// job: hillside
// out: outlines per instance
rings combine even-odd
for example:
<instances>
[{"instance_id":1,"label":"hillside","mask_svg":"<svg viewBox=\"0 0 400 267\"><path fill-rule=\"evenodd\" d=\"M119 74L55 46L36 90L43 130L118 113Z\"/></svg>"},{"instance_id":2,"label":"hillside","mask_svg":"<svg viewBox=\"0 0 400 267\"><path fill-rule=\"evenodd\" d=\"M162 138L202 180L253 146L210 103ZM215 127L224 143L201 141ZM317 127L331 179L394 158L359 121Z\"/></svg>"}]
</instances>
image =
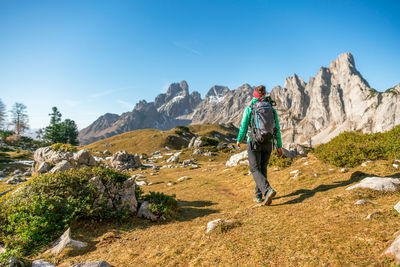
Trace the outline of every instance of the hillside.
<instances>
[{"instance_id":1,"label":"hillside","mask_svg":"<svg viewBox=\"0 0 400 267\"><path fill-rule=\"evenodd\" d=\"M270 181L278 193L271 207L254 207L252 200L254 181L248 174L248 166L225 168L225 159L230 156L219 152L217 157L210 162L208 157L194 156L200 163L201 169L161 169L159 175L151 176L145 171L140 171L152 185L141 187L146 191L160 191L170 194L176 194L180 208L180 215L174 221L153 223L134 218L123 221L97 223L95 229L90 222L79 222L73 226L74 238L90 243L89 247L81 251L67 251L57 257L38 255L37 258L44 258L63 266L85 261L104 260L116 266L193 266L197 265L246 266L309 266L330 265L334 266L351 265L363 266L372 265L390 265L393 261L380 255L395 238L394 234L400 229L399 215L393 208L400 198L400 193L378 193L367 190L344 191L346 188L368 175L390 176L400 178L400 173L386 161L378 161L371 163L366 167L350 168L347 173L342 173L335 167L323 164L310 153L308 157L298 159L291 167L284 169L269 167ZM235 228L205 233L207 222L218 218L233 219L236 223ZM167 182L174 182L181 176L189 176L191 179L168 186ZM360 199L367 199L368 204L361 206L354 206L354 202ZM300 174L296 179L289 173L298 169ZM372 219L366 220L367 215L379 210ZM191 153L187 151L183 155L189 159Z\"/></svg>"},{"instance_id":2,"label":"hillside","mask_svg":"<svg viewBox=\"0 0 400 267\"><path fill-rule=\"evenodd\" d=\"M192 125L188 126L189 132L182 131L182 129L176 128L166 131L154 129L147 129L137 130L113 136L106 139L97 141L84 147L91 151L98 151L102 152L108 149L112 154L120 150L125 150L131 153L144 153L148 154L159 150L166 151L166 147L173 149L180 149L186 147L191 139L194 135L205 136L216 138L225 143L236 143L233 139L237 137L238 129L231 125L204 124L202 125Z\"/></svg>"}]
</instances>

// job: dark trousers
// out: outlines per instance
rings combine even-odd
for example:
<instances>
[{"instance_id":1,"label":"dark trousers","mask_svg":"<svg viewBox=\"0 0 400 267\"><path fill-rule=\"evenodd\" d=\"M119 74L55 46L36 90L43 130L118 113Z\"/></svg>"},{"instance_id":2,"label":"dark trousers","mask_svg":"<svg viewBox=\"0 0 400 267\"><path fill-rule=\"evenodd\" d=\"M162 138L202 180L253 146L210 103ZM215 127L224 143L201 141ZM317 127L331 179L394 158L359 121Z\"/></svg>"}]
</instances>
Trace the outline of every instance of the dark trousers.
<instances>
[{"instance_id":1,"label":"dark trousers","mask_svg":"<svg viewBox=\"0 0 400 267\"><path fill-rule=\"evenodd\" d=\"M247 147L249 164L250 170L253 176L253 178L256 184L254 195L256 197L261 197L265 195L267 191L271 188L269 183L267 179L267 167L270 157L272 150L272 144L271 142L259 145L255 145L253 142L249 142Z\"/></svg>"}]
</instances>

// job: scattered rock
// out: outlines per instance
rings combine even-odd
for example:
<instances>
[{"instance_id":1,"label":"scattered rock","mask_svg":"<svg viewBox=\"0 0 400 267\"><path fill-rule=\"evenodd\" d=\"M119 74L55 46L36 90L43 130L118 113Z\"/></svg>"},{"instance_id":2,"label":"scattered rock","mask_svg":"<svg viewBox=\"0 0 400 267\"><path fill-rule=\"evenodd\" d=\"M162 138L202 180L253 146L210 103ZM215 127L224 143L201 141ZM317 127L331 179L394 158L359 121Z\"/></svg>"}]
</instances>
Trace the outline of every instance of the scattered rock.
<instances>
[{"instance_id":1,"label":"scattered rock","mask_svg":"<svg viewBox=\"0 0 400 267\"><path fill-rule=\"evenodd\" d=\"M328 170L331 172L336 170L332 168L331 168Z\"/></svg>"},{"instance_id":2,"label":"scattered rock","mask_svg":"<svg viewBox=\"0 0 400 267\"><path fill-rule=\"evenodd\" d=\"M218 219L208 222L207 227L206 233L208 233L213 230L219 225L232 225L233 223L233 221L231 220L219 219Z\"/></svg>"},{"instance_id":3,"label":"scattered rock","mask_svg":"<svg viewBox=\"0 0 400 267\"><path fill-rule=\"evenodd\" d=\"M75 167L75 165L71 164L69 161L65 160L58 162L50 171L51 173L55 173L61 171L65 171Z\"/></svg>"},{"instance_id":4,"label":"scattered rock","mask_svg":"<svg viewBox=\"0 0 400 267\"><path fill-rule=\"evenodd\" d=\"M107 262L105 261L95 261L93 262L88 262L75 264L70 267L114 267Z\"/></svg>"},{"instance_id":5,"label":"scattered rock","mask_svg":"<svg viewBox=\"0 0 400 267\"><path fill-rule=\"evenodd\" d=\"M194 164L194 161L190 159L186 160L184 160L182 164L185 168L186 167L190 165Z\"/></svg>"},{"instance_id":6,"label":"scattered rock","mask_svg":"<svg viewBox=\"0 0 400 267\"><path fill-rule=\"evenodd\" d=\"M392 192L397 190L400 183L400 179L391 178L371 177L367 177L362 180L357 184L346 188L346 190L351 190L357 188L366 188L379 191L392 191Z\"/></svg>"},{"instance_id":7,"label":"scattered rock","mask_svg":"<svg viewBox=\"0 0 400 267\"><path fill-rule=\"evenodd\" d=\"M9 184L14 185L27 181L27 179L20 176L13 176L12 178L8 179L6 183Z\"/></svg>"},{"instance_id":8,"label":"scattered rock","mask_svg":"<svg viewBox=\"0 0 400 267\"><path fill-rule=\"evenodd\" d=\"M229 160L226 162L226 166L229 167L233 167L238 165L238 162L242 160L247 158L248 156L247 150L242 152L231 156Z\"/></svg>"},{"instance_id":9,"label":"scattered rock","mask_svg":"<svg viewBox=\"0 0 400 267\"><path fill-rule=\"evenodd\" d=\"M397 169L398 167L399 169L399 165L397 164L392 164L393 167Z\"/></svg>"},{"instance_id":10,"label":"scattered rock","mask_svg":"<svg viewBox=\"0 0 400 267\"><path fill-rule=\"evenodd\" d=\"M366 200L362 199L357 201L353 204L356 205L364 205L368 202Z\"/></svg>"},{"instance_id":11,"label":"scattered rock","mask_svg":"<svg viewBox=\"0 0 400 267\"><path fill-rule=\"evenodd\" d=\"M188 176L184 176L179 178L178 177L177 182L180 182L184 180L187 180L192 179Z\"/></svg>"},{"instance_id":12,"label":"scattered rock","mask_svg":"<svg viewBox=\"0 0 400 267\"><path fill-rule=\"evenodd\" d=\"M305 166L309 165L309 163L307 160L305 163L304 161L304 165L307 165Z\"/></svg>"},{"instance_id":13,"label":"scattered rock","mask_svg":"<svg viewBox=\"0 0 400 267\"><path fill-rule=\"evenodd\" d=\"M134 175L130 178L139 179L144 179L147 177L141 174L136 174Z\"/></svg>"},{"instance_id":14,"label":"scattered rock","mask_svg":"<svg viewBox=\"0 0 400 267\"><path fill-rule=\"evenodd\" d=\"M144 201L140 206L139 211L138 209L137 217L142 218L148 219L152 221L156 221L158 219L157 216L152 213L149 207L149 203L148 201Z\"/></svg>"},{"instance_id":15,"label":"scattered rock","mask_svg":"<svg viewBox=\"0 0 400 267\"><path fill-rule=\"evenodd\" d=\"M115 168L119 170L126 170L132 168L137 168L141 166L142 166L139 156L130 154L128 152L124 151L117 151L113 156L111 160L111 165Z\"/></svg>"},{"instance_id":16,"label":"scattered rock","mask_svg":"<svg viewBox=\"0 0 400 267\"><path fill-rule=\"evenodd\" d=\"M373 161L367 161L361 164L362 167L366 167L368 164L372 162Z\"/></svg>"},{"instance_id":17,"label":"scattered rock","mask_svg":"<svg viewBox=\"0 0 400 267\"><path fill-rule=\"evenodd\" d=\"M395 210L400 213L400 200L394 207Z\"/></svg>"},{"instance_id":18,"label":"scattered rock","mask_svg":"<svg viewBox=\"0 0 400 267\"><path fill-rule=\"evenodd\" d=\"M170 181L169 183L168 181L167 186L172 186L173 185Z\"/></svg>"},{"instance_id":19,"label":"scattered rock","mask_svg":"<svg viewBox=\"0 0 400 267\"><path fill-rule=\"evenodd\" d=\"M41 259L37 260L36 260L32 262L32 267L52 267L56 266L56 265L45 261Z\"/></svg>"},{"instance_id":20,"label":"scattered rock","mask_svg":"<svg viewBox=\"0 0 400 267\"><path fill-rule=\"evenodd\" d=\"M140 186L144 186L147 185L146 181L138 181L137 180L136 185Z\"/></svg>"},{"instance_id":21,"label":"scattered rock","mask_svg":"<svg viewBox=\"0 0 400 267\"><path fill-rule=\"evenodd\" d=\"M190 141L188 147L189 148L198 148L205 145L205 142L201 140L201 136L196 136L198 137L193 137Z\"/></svg>"},{"instance_id":22,"label":"scattered rock","mask_svg":"<svg viewBox=\"0 0 400 267\"><path fill-rule=\"evenodd\" d=\"M73 247L74 248L83 248L87 246L87 244L83 242L74 240L71 237L71 231L69 227L65 233L54 243L50 249L45 252L46 253L56 254L57 255L65 248Z\"/></svg>"},{"instance_id":23,"label":"scattered rock","mask_svg":"<svg viewBox=\"0 0 400 267\"><path fill-rule=\"evenodd\" d=\"M105 150L103 153L103 155L111 155L111 152L109 150Z\"/></svg>"},{"instance_id":24,"label":"scattered rock","mask_svg":"<svg viewBox=\"0 0 400 267\"><path fill-rule=\"evenodd\" d=\"M249 161L247 160L243 160L239 162L239 165L249 166Z\"/></svg>"},{"instance_id":25,"label":"scattered rock","mask_svg":"<svg viewBox=\"0 0 400 267\"><path fill-rule=\"evenodd\" d=\"M203 150L199 149L195 149L192 154L193 155L201 155L203 152Z\"/></svg>"},{"instance_id":26,"label":"scattered rock","mask_svg":"<svg viewBox=\"0 0 400 267\"><path fill-rule=\"evenodd\" d=\"M316 173L314 173L314 177L318 177L318 174Z\"/></svg>"},{"instance_id":27,"label":"scattered rock","mask_svg":"<svg viewBox=\"0 0 400 267\"><path fill-rule=\"evenodd\" d=\"M375 216L381 214L382 214L382 210L378 210L376 211L375 211L369 214L366 218L366 220L370 220L371 219Z\"/></svg>"},{"instance_id":28,"label":"scattered rock","mask_svg":"<svg viewBox=\"0 0 400 267\"><path fill-rule=\"evenodd\" d=\"M392 243L384 252L383 255L390 256L390 257L394 257L396 261L396 263L400 263L400 236L398 236Z\"/></svg>"},{"instance_id":29,"label":"scattered rock","mask_svg":"<svg viewBox=\"0 0 400 267\"><path fill-rule=\"evenodd\" d=\"M84 149L83 149L73 154L73 158L78 164L79 165L96 166L97 164L96 160L94 158L90 153L90 152Z\"/></svg>"},{"instance_id":30,"label":"scattered rock","mask_svg":"<svg viewBox=\"0 0 400 267\"><path fill-rule=\"evenodd\" d=\"M346 173L347 171L347 169L345 168L343 168L339 171L342 173Z\"/></svg>"},{"instance_id":31,"label":"scattered rock","mask_svg":"<svg viewBox=\"0 0 400 267\"><path fill-rule=\"evenodd\" d=\"M217 149L220 150L227 148L227 143L220 143L217 145Z\"/></svg>"},{"instance_id":32,"label":"scattered rock","mask_svg":"<svg viewBox=\"0 0 400 267\"><path fill-rule=\"evenodd\" d=\"M296 174L300 171L297 169L292 171L291 170L290 174Z\"/></svg>"},{"instance_id":33,"label":"scattered rock","mask_svg":"<svg viewBox=\"0 0 400 267\"><path fill-rule=\"evenodd\" d=\"M208 151L204 153L203 152L203 156L211 157L216 155L214 152Z\"/></svg>"},{"instance_id":34,"label":"scattered rock","mask_svg":"<svg viewBox=\"0 0 400 267\"><path fill-rule=\"evenodd\" d=\"M178 163L179 161L179 156L174 154L175 155L173 155L169 158L167 159L167 163Z\"/></svg>"}]
</instances>

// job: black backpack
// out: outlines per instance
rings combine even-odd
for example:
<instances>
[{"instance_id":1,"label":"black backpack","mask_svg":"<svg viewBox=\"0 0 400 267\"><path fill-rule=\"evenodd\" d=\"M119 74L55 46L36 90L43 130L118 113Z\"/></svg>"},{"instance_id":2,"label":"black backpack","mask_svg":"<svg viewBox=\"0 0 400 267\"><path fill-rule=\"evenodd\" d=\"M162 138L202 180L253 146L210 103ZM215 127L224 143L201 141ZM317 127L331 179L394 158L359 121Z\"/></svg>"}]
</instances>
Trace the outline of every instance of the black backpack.
<instances>
[{"instance_id":1,"label":"black backpack","mask_svg":"<svg viewBox=\"0 0 400 267\"><path fill-rule=\"evenodd\" d=\"M266 143L271 141L271 139L276 138L277 129L275 123L275 110L271 107L275 106L275 102L269 97L265 97L260 101L258 101L251 105L252 111L251 128L248 133L249 137L257 144L261 144Z\"/></svg>"}]
</instances>

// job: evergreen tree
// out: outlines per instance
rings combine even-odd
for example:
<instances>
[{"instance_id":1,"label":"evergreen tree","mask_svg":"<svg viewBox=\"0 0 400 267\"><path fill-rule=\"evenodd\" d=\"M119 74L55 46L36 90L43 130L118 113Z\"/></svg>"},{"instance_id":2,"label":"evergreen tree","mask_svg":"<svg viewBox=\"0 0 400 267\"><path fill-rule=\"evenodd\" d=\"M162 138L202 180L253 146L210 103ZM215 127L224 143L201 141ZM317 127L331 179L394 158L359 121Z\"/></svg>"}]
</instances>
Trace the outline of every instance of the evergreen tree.
<instances>
[{"instance_id":1,"label":"evergreen tree","mask_svg":"<svg viewBox=\"0 0 400 267\"><path fill-rule=\"evenodd\" d=\"M52 112L48 115L51 117L50 121L50 125L45 128L45 133L43 139L51 143L69 143L72 145L78 145L79 143L77 139L78 134L78 130L76 125L74 121L70 119L66 119L65 121L61 122L62 114L58 111L57 107L53 107Z\"/></svg>"},{"instance_id":2,"label":"evergreen tree","mask_svg":"<svg viewBox=\"0 0 400 267\"><path fill-rule=\"evenodd\" d=\"M78 138L77 140L78 134L78 130L77 126L73 120L67 119L62 123L63 140L64 142L62 143L69 143L72 145L78 145L79 143Z\"/></svg>"},{"instance_id":3,"label":"evergreen tree","mask_svg":"<svg viewBox=\"0 0 400 267\"><path fill-rule=\"evenodd\" d=\"M11 124L14 128L17 135L21 135L22 134L28 129L29 129L28 120L29 122L28 116L26 112L26 108L27 108L24 104L20 103L15 103L11 111Z\"/></svg>"},{"instance_id":4,"label":"evergreen tree","mask_svg":"<svg viewBox=\"0 0 400 267\"><path fill-rule=\"evenodd\" d=\"M5 123L4 123L6 119L7 114L6 113L6 107L5 105L1 100L0 98L0 129L4 129L3 128L5 125Z\"/></svg>"}]
</instances>

